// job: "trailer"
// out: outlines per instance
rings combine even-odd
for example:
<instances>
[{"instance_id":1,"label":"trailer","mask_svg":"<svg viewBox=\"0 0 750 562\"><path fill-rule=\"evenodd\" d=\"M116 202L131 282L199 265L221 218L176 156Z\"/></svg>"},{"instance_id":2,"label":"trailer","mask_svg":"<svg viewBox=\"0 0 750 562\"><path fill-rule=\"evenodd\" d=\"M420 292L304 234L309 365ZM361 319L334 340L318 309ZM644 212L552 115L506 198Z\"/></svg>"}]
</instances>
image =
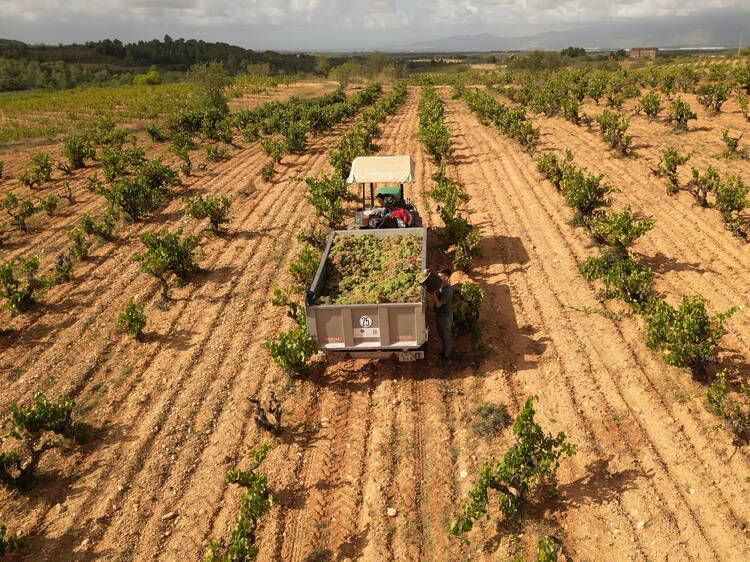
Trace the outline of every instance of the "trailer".
<instances>
[{"instance_id":1,"label":"trailer","mask_svg":"<svg viewBox=\"0 0 750 562\"><path fill-rule=\"evenodd\" d=\"M363 304L316 304L320 296L326 277L330 252L338 235L370 235L379 238L391 236L420 235L421 239L421 267L424 271L427 266L427 230L423 228L390 228L388 229L366 230L357 229L333 231L329 236L322 258L311 285L305 296L305 310L308 333L316 343L320 353L332 359L355 358L377 359L392 358L402 361L412 361L424 358L424 348L428 338L428 331L426 323L426 290L424 286L420 287L419 302Z\"/></svg>"}]
</instances>

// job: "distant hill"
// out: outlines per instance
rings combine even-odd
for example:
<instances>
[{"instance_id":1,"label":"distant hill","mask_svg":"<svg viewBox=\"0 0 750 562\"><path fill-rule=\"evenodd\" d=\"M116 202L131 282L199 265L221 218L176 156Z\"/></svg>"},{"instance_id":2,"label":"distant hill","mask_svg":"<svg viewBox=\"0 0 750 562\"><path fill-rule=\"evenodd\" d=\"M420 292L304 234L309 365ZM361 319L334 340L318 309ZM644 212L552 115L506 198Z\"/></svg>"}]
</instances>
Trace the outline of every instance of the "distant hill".
<instances>
[{"instance_id":1,"label":"distant hill","mask_svg":"<svg viewBox=\"0 0 750 562\"><path fill-rule=\"evenodd\" d=\"M650 21L604 23L563 31L555 31L534 35L515 37L505 37L493 34L461 35L403 45L395 50L426 52L497 51L522 50L558 50L572 45L593 49L617 49L635 46L653 46L664 48L735 47L743 26L738 20L704 17L698 18L666 18ZM750 30L744 38L750 43Z\"/></svg>"},{"instance_id":2,"label":"distant hill","mask_svg":"<svg viewBox=\"0 0 750 562\"><path fill-rule=\"evenodd\" d=\"M131 43L124 43L116 39L65 45L34 45L12 40L0 39L0 57L30 61L94 65L114 65L121 68L141 68L155 65L163 69L176 70L185 70L195 63L214 61L223 61L231 72L243 71L248 64L269 64L272 71L290 73L312 71L316 58L307 55L278 53L271 51L260 52L221 42L208 42L192 39L175 39L165 36L163 40L140 41Z\"/></svg>"}]
</instances>

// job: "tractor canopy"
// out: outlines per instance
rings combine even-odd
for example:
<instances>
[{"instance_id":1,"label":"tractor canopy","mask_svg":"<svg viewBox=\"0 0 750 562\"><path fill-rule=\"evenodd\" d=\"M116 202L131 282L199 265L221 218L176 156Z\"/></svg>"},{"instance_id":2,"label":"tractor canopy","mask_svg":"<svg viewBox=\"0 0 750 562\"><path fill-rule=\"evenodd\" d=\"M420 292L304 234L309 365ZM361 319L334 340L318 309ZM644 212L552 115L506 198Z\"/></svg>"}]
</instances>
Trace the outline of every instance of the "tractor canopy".
<instances>
[{"instance_id":1,"label":"tractor canopy","mask_svg":"<svg viewBox=\"0 0 750 562\"><path fill-rule=\"evenodd\" d=\"M381 156L360 156L355 158L352 163L351 171L347 180L348 184L357 183L382 183L401 184L414 182L414 163L409 155L383 155Z\"/></svg>"}]
</instances>

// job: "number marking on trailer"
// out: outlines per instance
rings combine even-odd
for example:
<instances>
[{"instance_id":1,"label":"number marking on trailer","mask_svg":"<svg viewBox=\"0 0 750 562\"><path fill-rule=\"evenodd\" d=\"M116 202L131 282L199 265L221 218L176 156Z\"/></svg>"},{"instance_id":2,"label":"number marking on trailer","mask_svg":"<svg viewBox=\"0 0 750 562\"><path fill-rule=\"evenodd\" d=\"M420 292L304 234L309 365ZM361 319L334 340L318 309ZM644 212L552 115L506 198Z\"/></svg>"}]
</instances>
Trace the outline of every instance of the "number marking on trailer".
<instances>
[{"instance_id":1,"label":"number marking on trailer","mask_svg":"<svg viewBox=\"0 0 750 562\"><path fill-rule=\"evenodd\" d=\"M369 328L372 326L373 322L372 318L370 316L364 315L359 318L359 324L361 328Z\"/></svg>"}]
</instances>

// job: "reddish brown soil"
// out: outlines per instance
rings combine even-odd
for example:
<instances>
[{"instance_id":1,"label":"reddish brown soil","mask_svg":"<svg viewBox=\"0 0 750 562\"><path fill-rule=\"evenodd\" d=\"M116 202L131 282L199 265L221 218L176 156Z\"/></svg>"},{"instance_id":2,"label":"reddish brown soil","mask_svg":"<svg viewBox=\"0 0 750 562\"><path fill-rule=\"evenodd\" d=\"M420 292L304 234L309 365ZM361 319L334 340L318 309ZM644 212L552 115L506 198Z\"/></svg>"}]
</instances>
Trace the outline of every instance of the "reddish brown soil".
<instances>
[{"instance_id":1,"label":"reddish brown soil","mask_svg":"<svg viewBox=\"0 0 750 562\"><path fill-rule=\"evenodd\" d=\"M170 225L196 232L203 226L177 215L178 201L144 224L125 228L118 243L99 246L89 261L76 267L76 283L49 291L40 310L12 321L18 332L2 340L0 412L38 390L74 396L85 420L97 429L87 445L48 457L31 491L24 495L0 491L0 521L33 537L24 557L30 560L198 560L209 538L229 536L243 490L224 481L225 470L249 464L249 452L268 436L256 426L247 397L273 391L284 399L284 433L264 464L277 504L261 521L259 560L303 560L313 549L329 548L337 560L498 560L521 554L530 557L538 535L558 532L569 556L576 560L746 559L750 467L745 449L736 449L704 405L703 388L682 371L668 367L644 345L641 320L597 299L597 289L580 276L579 263L594 252L584 233L570 225L571 214L551 185L538 176L532 158L471 115L461 101L447 101L447 118L453 130L455 159L448 172L469 191L468 215L483 230L482 255L470 277L487 292L481 318L489 355L479 363L437 364L434 337L426 360L412 365L355 361L315 366L306 380L289 382L269 358L262 344L290 321L267 303L273 286L289 281L285 269L298 247L294 235L311 216L298 177L329 169L327 154L343 128L313 142L304 154L286 157L278 179L269 186L256 179L265 158L256 145L235 151L233 158L190 180L187 190L234 195L230 235L203 243L205 273L176 291L168 309L157 309L158 289L129 259L138 249L137 233ZM580 164L601 168L624 191L617 197L656 217L658 227L636 248L655 264L661 289L672 296L702 291L716 308L742 303L748 294L747 251L709 212L695 211L684 197L669 198L647 173L645 160L613 159L595 135L543 119L545 149L571 145ZM492 520L478 524L464 542L448 538L446 529L485 459L499 457L511 442L510 430L487 442L474 431L472 409L485 400L505 404L513 415L531 393L540 396L538 419L548 431L565 431L580 451L561 465L556 495L535 501L517 527L502 522L493 504ZM429 227L441 224L425 194L433 168L416 140L418 89L412 89L405 105L382 125L381 152L411 154L418 176L411 192ZM127 299L136 294L147 302L148 325L143 343L115 331L113 320ZM748 355L746 309L738 312L725 343L740 365ZM38 248L49 248L47 259L65 245L63 216L40 226ZM82 193L77 216L98 202Z\"/></svg>"}]
</instances>

